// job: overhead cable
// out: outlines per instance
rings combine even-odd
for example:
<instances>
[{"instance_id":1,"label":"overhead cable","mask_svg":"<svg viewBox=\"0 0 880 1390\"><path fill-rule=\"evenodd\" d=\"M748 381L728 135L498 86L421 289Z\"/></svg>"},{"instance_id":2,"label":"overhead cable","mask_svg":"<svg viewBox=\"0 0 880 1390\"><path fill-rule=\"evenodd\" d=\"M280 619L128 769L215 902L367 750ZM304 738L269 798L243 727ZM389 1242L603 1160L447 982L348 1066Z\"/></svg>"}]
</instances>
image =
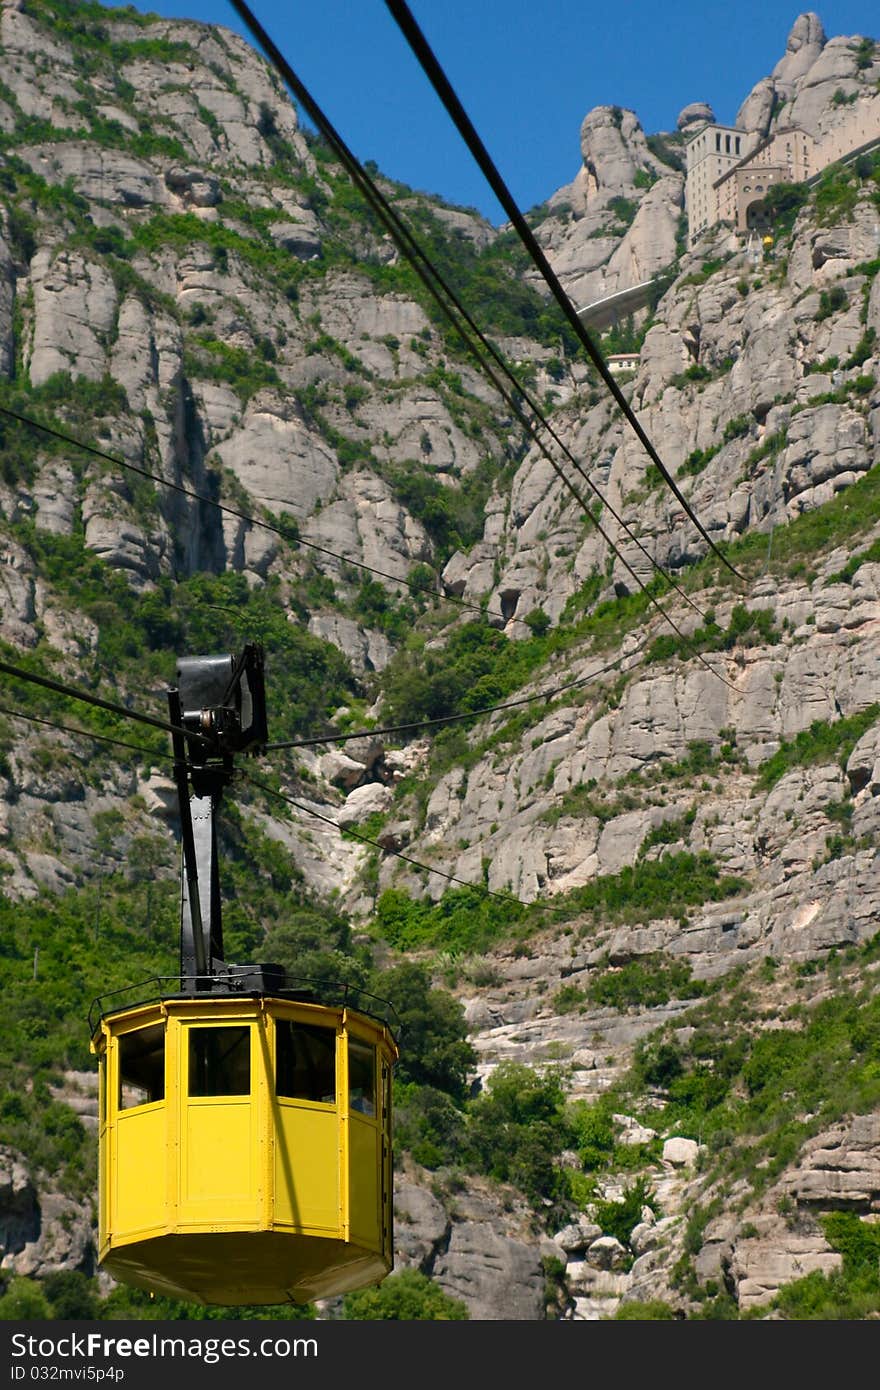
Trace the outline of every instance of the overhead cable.
<instances>
[{"instance_id":1,"label":"overhead cable","mask_svg":"<svg viewBox=\"0 0 880 1390\"><path fill-rule=\"evenodd\" d=\"M203 735L181 728L171 723L105 700L89 693L14 665L0 659L0 671L23 681L57 693L69 698L172 734L183 734L191 742L195 742L211 747L213 742Z\"/></svg>"},{"instance_id":2,"label":"overhead cable","mask_svg":"<svg viewBox=\"0 0 880 1390\"><path fill-rule=\"evenodd\" d=\"M618 668L622 663L642 651L648 639L630 652L583 677L551 689L490 706L413 722L370 729L363 729L343 734L333 733L301 739L265 744L265 752L310 747L328 743L341 743L363 738L372 738L421 730L479 718L532 703L548 702L569 691L590 683L600 676Z\"/></svg>"},{"instance_id":3,"label":"overhead cable","mask_svg":"<svg viewBox=\"0 0 880 1390\"><path fill-rule=\"evenodd\" d=\"M547 451L516 399L506 390L480 352L450 311L451 303L518 395L524 399L536 417L604 506L658 574L671 584L700 617L704 616L687 593L659 564L600 490L550 422L542 409L499 352L478 326L460 299L370 175L344 141L327 116L243 0L231 0L243 21L250 29L294 94L338 156L349 174L385 224L398 247L411 263L418 276L495 388L511 408L519 422L542 451L563 484L567 486L608 545L638 582L638 578L585 503ZM437 285L443 292L449 304L439 295Z\"/></svg>"},{"instance_id":4,"label":"overhead cable","mask_svg":"<svg viewBox=\"0 0 880 1390\"><path fill-rule=\"evenodd\" d=\"M710 673L731 689L735 688L694 649L686 636L647 588L640 577L619 550L578 490L543 445L533 426L479 354L425 275L419 261L423 262L454 299L439 274L420 250L414 257L411 248L416 242L402 225L385 200L267 33L243 0L229 0L284 79L334 147L353 178L386 222L392 235L469 348L484 367L496 388L511 405L520 421L544 453L552 468L575 497L602 537L664 619ZM682 593L680 587L648 556L655 568ZM560 440L560 444L581 472L580 466ZM591 479L584 474L591 487L601 497ZM545 419L546 426L558 441L558 437ZM699 613L694 603L685 595L692 608ZM523 390L513 376L517 390ZM461 309L468 322L473 320ZM390 224L385 215L386 208L390 216ZM626 524L614 513L626 530ZM474 324L478 335L486 341Z\"/></svg>"},{"instance_id":5,"label":"overhead cable","mask_svg":"<svg viewBox=\"0 0 880 1390\"><path fill-rule=\"evenodd\" d=\"M433 874L447 881L472 890L489 898L525 908L543 909L552 905L536 902L527 905L510 893L501 893L490 889L484 884L472 882L426 864L357 831L347 828L343 830L336 821L302 802L253 777L248 773L242 773L244 779L253 786L281 800L330 826L342 836L348 836L397 858L420 871Z\"/></svg>"},{"instance_id":6,"label":"overhead cable","mask_svg":"<svg viewBox=\"0 0 880 1390\"><path fill-rule=\"evenodd\" d=\"M193 500L213 507L251 525L279 535L291 545L308 549L336 559L357 569L384 578L423 596L424 589L401 576L396 576L302 538L294 528L287 528L252 516L232 506L220 502L183 485L171 481L49 425L0 404L0 413L20 423L73 446L91 455ZM487 609L445 592L436 596L440 599L474 611L486 617Z\"/></svg>"},{"instance_id":7,"label":"overhead cable","mask_svg":"<svg viewBox=\"0 0 880 1390\"><path fill-rule=\"evenodd\" d=\"M686 499L641 425L588 332L517 205L410 10L405 0L384 0L387 6L457 128L567 319L633 430L685 512L714 553L737 578L743 578L713 540ZM231 1L238 9L238 0Z\"/></svg>"},{"instance_id":8,"label":"overhead cable","mask_svg":"<svg viewBox=\"0 0 880 1390\"><path fill-rule=\"evenodd\" d=\"M65 725L45 718L0 705L0 714L13 718L46 726L58 732L79 736L95 741L127 749L140 754L147 760L159 759L173 761L173 754L163 753L141 747L125 741L78 727Z\"/></svg>"}]
</instances>

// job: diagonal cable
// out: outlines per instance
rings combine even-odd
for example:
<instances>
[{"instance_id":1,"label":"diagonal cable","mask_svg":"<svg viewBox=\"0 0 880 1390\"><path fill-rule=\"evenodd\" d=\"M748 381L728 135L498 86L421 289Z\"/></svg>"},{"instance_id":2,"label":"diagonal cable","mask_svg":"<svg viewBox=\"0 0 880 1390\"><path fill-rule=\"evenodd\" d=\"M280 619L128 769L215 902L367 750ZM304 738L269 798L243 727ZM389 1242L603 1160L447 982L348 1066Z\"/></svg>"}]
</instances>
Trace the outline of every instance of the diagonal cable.
<instances>
[{"instance_id":1,"label":"diagonal cable","mask_svg":"<svg viewBox=\"0 0 880 1390\"><path fill-rule=\"evenodd\" d=\"M526 904L510 893L502 893L489 889L486 885L466 880L442 870L430 866L353 829L343 829L330 817L246 773L242 773L245 781L264 792L281 800L332 827L343 837L350 837L393 856L421 871L433 874L450 882L482 894L487 897L526 908L549 908L551 904L539 903Z\"/></svg>"},{"instance_id":2,"label":"diagonal cable","mask_svg":"<svg viewBox=\"0 0 880 1390\"><path fill-rule=\"evenodd\" d=\"M413 722L370 729L363 729L343 734L333 733L301 739L265 744L265 752L316 746L326 743L340 743L362 738L378 737L392 734L407 733L473 719L534 703L547 702L571 690L578 688L619 667L622 663L642 650L648 644L647 639L631 651L585 676L551 689L474 710L450 714Z\"/></svg>"},{"instance_id":3,"label":"diagonal cable","mask_svg":"<svg viewBox=\"0 0 880 1390\"><path fill-rule=\"evenodd\" d=\"M294 528L289 529L252 516L239 509L206 496L182 484L175 483L118 456L109 453L74 436L0 404L0 414L125 470L195 501L214 507L218 510L254 526L279 535L291 545L312 550L335 559L367 573L376 575L420 594L424 591L401 576L392 575L302 538ZM485 615L486 611L479 605L471 603L445 592L438 598Z\"/></svg>"},{"instance_id":4,"label":"diagonal cable","mask_svg":"<svg viewBox=\"0 0 880 1390\"><path fill-rule=\"evenodd\" d=\"M651 459L689 518L715 554L738 579L743 578L715 543L691 507L654 447L580 319L574 307L507 187L415 19L405 0L384 0L387 6L510 220L571 326L586 349L595 367Z\"/></svg>"},{"instance_id":5,"label":"diagonal cable","mask_svg":"<svg viewBox=\"0 0 880 1390\"><path fill-rule=\"evenodd\" d=\"M660 565L600 490L560 436L540 406L476 323L453 289L421 247L406 224L361 164L243 0L230 0L281 73L296 97L331 145L355 183L373 207L437 304L495 388L511 408L519 422L584 509L586 514L623 564L628 564L551 457L528 419L524 416L517 397L521 397L602 504L659 575L663 577L704 621L704 615L683 588ZM516 394L513 398L500 382L491 367L451 313L449 307L438 292L438 286L510 384ZM630 574L639 582L631 567L627 566Z\"/></svg>"},{"instance_id":6,"label":"diagonal cable","mask_svg":"<svg viewBox=\"0 0 880 1390\"><path fill-rule=\"evenodd\" d=\"M48 727L58 732L79 736L98 742L126 749L140 754L147 760L161 760L174 761L173 754L160 752L82 728L58 723L49 719L0 705L0 714L16 719L23 720Z\"/></svg>"},{"instance_id":7,"label":"diagonal cable","mask_svg":"<svg viewBox=\"0 0 880 1390\"><path fill-rule=\"evenodd\" d=\"M498 391L511 405L521 423L541 449L556 474L575 497L602 537L655 608L711 674L732 689L736 688L715 670L692 646L687 637L650 592L595 516L581 494L543 445L532 424L523 414L518 404L508 393L492 371L482 360L479 353L426 277L422 267L411 255L406 239L401 243L393 223L399 221L393 213L393 222L389 229L403 252L409 256L423 281L448 316L469 349L481 363ZM384 200L310 94L298 78L287 61L243 0L229 0L290 87L336 149L355 181L381 215ZM667 580L679 587L661 570ZM688 602L699 612L688 597ZM659 568L649 555L652 564Z\"/></svg>"},{"instance_id":8,"label":"diagonal cable","mask_svg":"<svg viewBox=\"0 0 880 1390\"><path fill-rule=\"evenodd\" d=\"M189 741L212 747L212 740L200 734L180 728L172 723L127 708L63 683L0 660L0 672L29 683L103 710L166 732L184 735Z\"/></svg>"}]
</instances>

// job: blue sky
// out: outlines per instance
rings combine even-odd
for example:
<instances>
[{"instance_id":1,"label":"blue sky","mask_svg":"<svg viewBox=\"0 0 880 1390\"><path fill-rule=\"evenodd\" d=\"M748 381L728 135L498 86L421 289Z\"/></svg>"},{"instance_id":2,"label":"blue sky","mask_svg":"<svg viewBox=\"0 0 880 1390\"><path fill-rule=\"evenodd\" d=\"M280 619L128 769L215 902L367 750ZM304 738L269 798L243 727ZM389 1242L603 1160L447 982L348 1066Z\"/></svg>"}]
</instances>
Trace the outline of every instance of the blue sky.
<instances>
[{"instance_id":1,"label":"blue sky","mask_svg":"<svg viewBox=\"0 0 880 1390\"><path fill-rule=\"evenodd\" d=\"M620 0L605 6L582 0L408 0L412 10L520 207L526 211L572 180L580 165L579 130L584 116L597 104L615 104L634 109L647 133L673 129L680 110L694 100L708 101L720 122L729 123L749 90L783 55L788 34L805 5L779 0L712 6L701 0ZM359 159L374 159L383 172L414 187L478 209L497 224L504 219L483 178L424 77L382 0L247 0L250 7ZM828 0L815 6L827 35L880 35L878 0ZM245 32L227 0L160 0L142 7L162 14L220 23Z\"/></svg>"}]
</instances>

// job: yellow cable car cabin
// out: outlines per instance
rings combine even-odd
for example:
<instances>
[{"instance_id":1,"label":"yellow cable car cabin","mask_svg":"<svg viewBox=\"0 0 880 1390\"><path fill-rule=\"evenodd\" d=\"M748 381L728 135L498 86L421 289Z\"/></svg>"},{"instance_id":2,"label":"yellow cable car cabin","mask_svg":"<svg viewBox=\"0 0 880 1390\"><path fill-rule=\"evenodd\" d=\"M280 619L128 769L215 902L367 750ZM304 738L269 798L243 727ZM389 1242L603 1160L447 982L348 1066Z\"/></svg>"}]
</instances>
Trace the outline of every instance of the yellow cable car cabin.
<instances>
[{"instance_id":1,"label":"yellow cable car cabin","mask_svg":"<svg viewBox=\"0 0 880 1390\"><path fill-rule=\"evenodd\" d=\"M392 1268L391 1069L398 1052L388 1026L363 1012L267 996L173 997L103 1015L93 1039L101 1076L99 1151L99 1258L102 1268L122 1281L169 1296L219 1304L303 1303L380 1281Z\"/></svg>"},{"instance_id":2,"label":"yellow cable car cabin","mask_svg":"<svg viewBox=\"0 0 880 1390\"><path fill-rule=\"evenodd\" d=\"M99 1058L99 1263L115 1278L152 1292L218 1305L303 1303L379 1282L392 1268L391 1072L398 1051L380 1000L348 987L291 979L277 965L226 965L223 954L216 814L225 787L233 775L233 753L262 751L266 736L262 650L251 643L237 661L228 655L179 660L178 686L168 692L180 816L182 894L179 979L155 982L150 1001L107 1008L97 999L90 1017L92 1048Z\"/></svg>"}]
</instances>

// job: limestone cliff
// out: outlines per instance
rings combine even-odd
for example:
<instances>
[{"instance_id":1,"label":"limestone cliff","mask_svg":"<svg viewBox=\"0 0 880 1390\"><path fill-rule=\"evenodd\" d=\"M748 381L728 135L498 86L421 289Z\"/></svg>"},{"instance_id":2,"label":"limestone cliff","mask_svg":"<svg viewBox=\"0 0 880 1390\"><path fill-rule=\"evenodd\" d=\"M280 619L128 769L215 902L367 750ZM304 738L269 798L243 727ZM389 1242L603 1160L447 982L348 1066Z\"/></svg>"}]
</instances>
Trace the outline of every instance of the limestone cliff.
<instances>
[{"instance_id":1,"label":"limestone cliff","mask_svg":"<svg viewBox=\"0 0 880 1390\"><path fill-rule=\"evenodd\" d=\"M781 1096L769 1138L679 1125L670 1080L721 1074L722 1036L804 1032L828 1000L875 999L880 742L876 693L880 671L880 298L877 160L802 199L765 254L721 226L689 253L683 250L683 135L709 108L685 106L678 132L645 135L636 113L603 105L583 119L579 173L531 218L576 306L661 274L657 301L632 328L639 361L621 389L735 575L714 557L583 356L542 323L537 277L512 258L509 233L386 180L390 198L439 254L481 270L494 338L540 400L572 459L523 437L509 406L448 333L322 142L306 137L272 70L228 29L108 10L100 21L58 0L3 0L0 24L0 404L29 411L152 476L140 477L4 420L0 432L0 633L6 653L160 712L174 640L203 632L190 609L223 605L204 577L242 577L235 603L264 597L259 616L306 633L308 658L285 667L285 700L324 662L326 688L285 736L368 729L344 745L307 747L272 767L296 807L255 799L246 813L316 898L340 908L391 959L409 950L375 924L378 899L389 888L430 905L455 883L482 886L533 912L472 950L420 942L414 950L462 1001L476 1053L475 1092L507 1061L563 1072L572 1099L619 1098L613 1154L567 1224L548 1224L511 1188L407 1160L397 1188L398 1263L422 1268L480 1318L598 1318L653 1299L690 1316L710 1297L761 1310L796 1277L842 1267L822 1219L837 1210L874 1222L880 1209L878 1103L869 1073L840 1113ZM74 733L4 724L0 784L0 870L8 899L95 889L148 830L173 843L173 798L162 758L88 754ZM784 57L744 100L737 121L747 131L795 120L818 137L834 130L879 62L871 40L827 36L815 14L796 19ZM4 1268L28 1276L91 1266L90 1212L9 1149L3 1153ZM453 741L409 711L417 693L444 719L445 654L483 614L501 648L524 662L515 677L479 670L462 693L472 714ZM652 1192L624 1245L595 1219L628 1192L637 1170ZM92 1122L90 1077L68 1070L52 1097ZM639 885L676 863L666 899L638 900ZM603 536L559 474L595 493ZM755 1068L735 1096L743 1110L765 1082ZM412 737L372 735L368 727L412 722ZM852 1046L875 1057L877 1037L866 1027ZM613 992L641 970L641 996ZM672 982L662 998L644 985L651 975Z\"/></svg>"}]
</instances>

